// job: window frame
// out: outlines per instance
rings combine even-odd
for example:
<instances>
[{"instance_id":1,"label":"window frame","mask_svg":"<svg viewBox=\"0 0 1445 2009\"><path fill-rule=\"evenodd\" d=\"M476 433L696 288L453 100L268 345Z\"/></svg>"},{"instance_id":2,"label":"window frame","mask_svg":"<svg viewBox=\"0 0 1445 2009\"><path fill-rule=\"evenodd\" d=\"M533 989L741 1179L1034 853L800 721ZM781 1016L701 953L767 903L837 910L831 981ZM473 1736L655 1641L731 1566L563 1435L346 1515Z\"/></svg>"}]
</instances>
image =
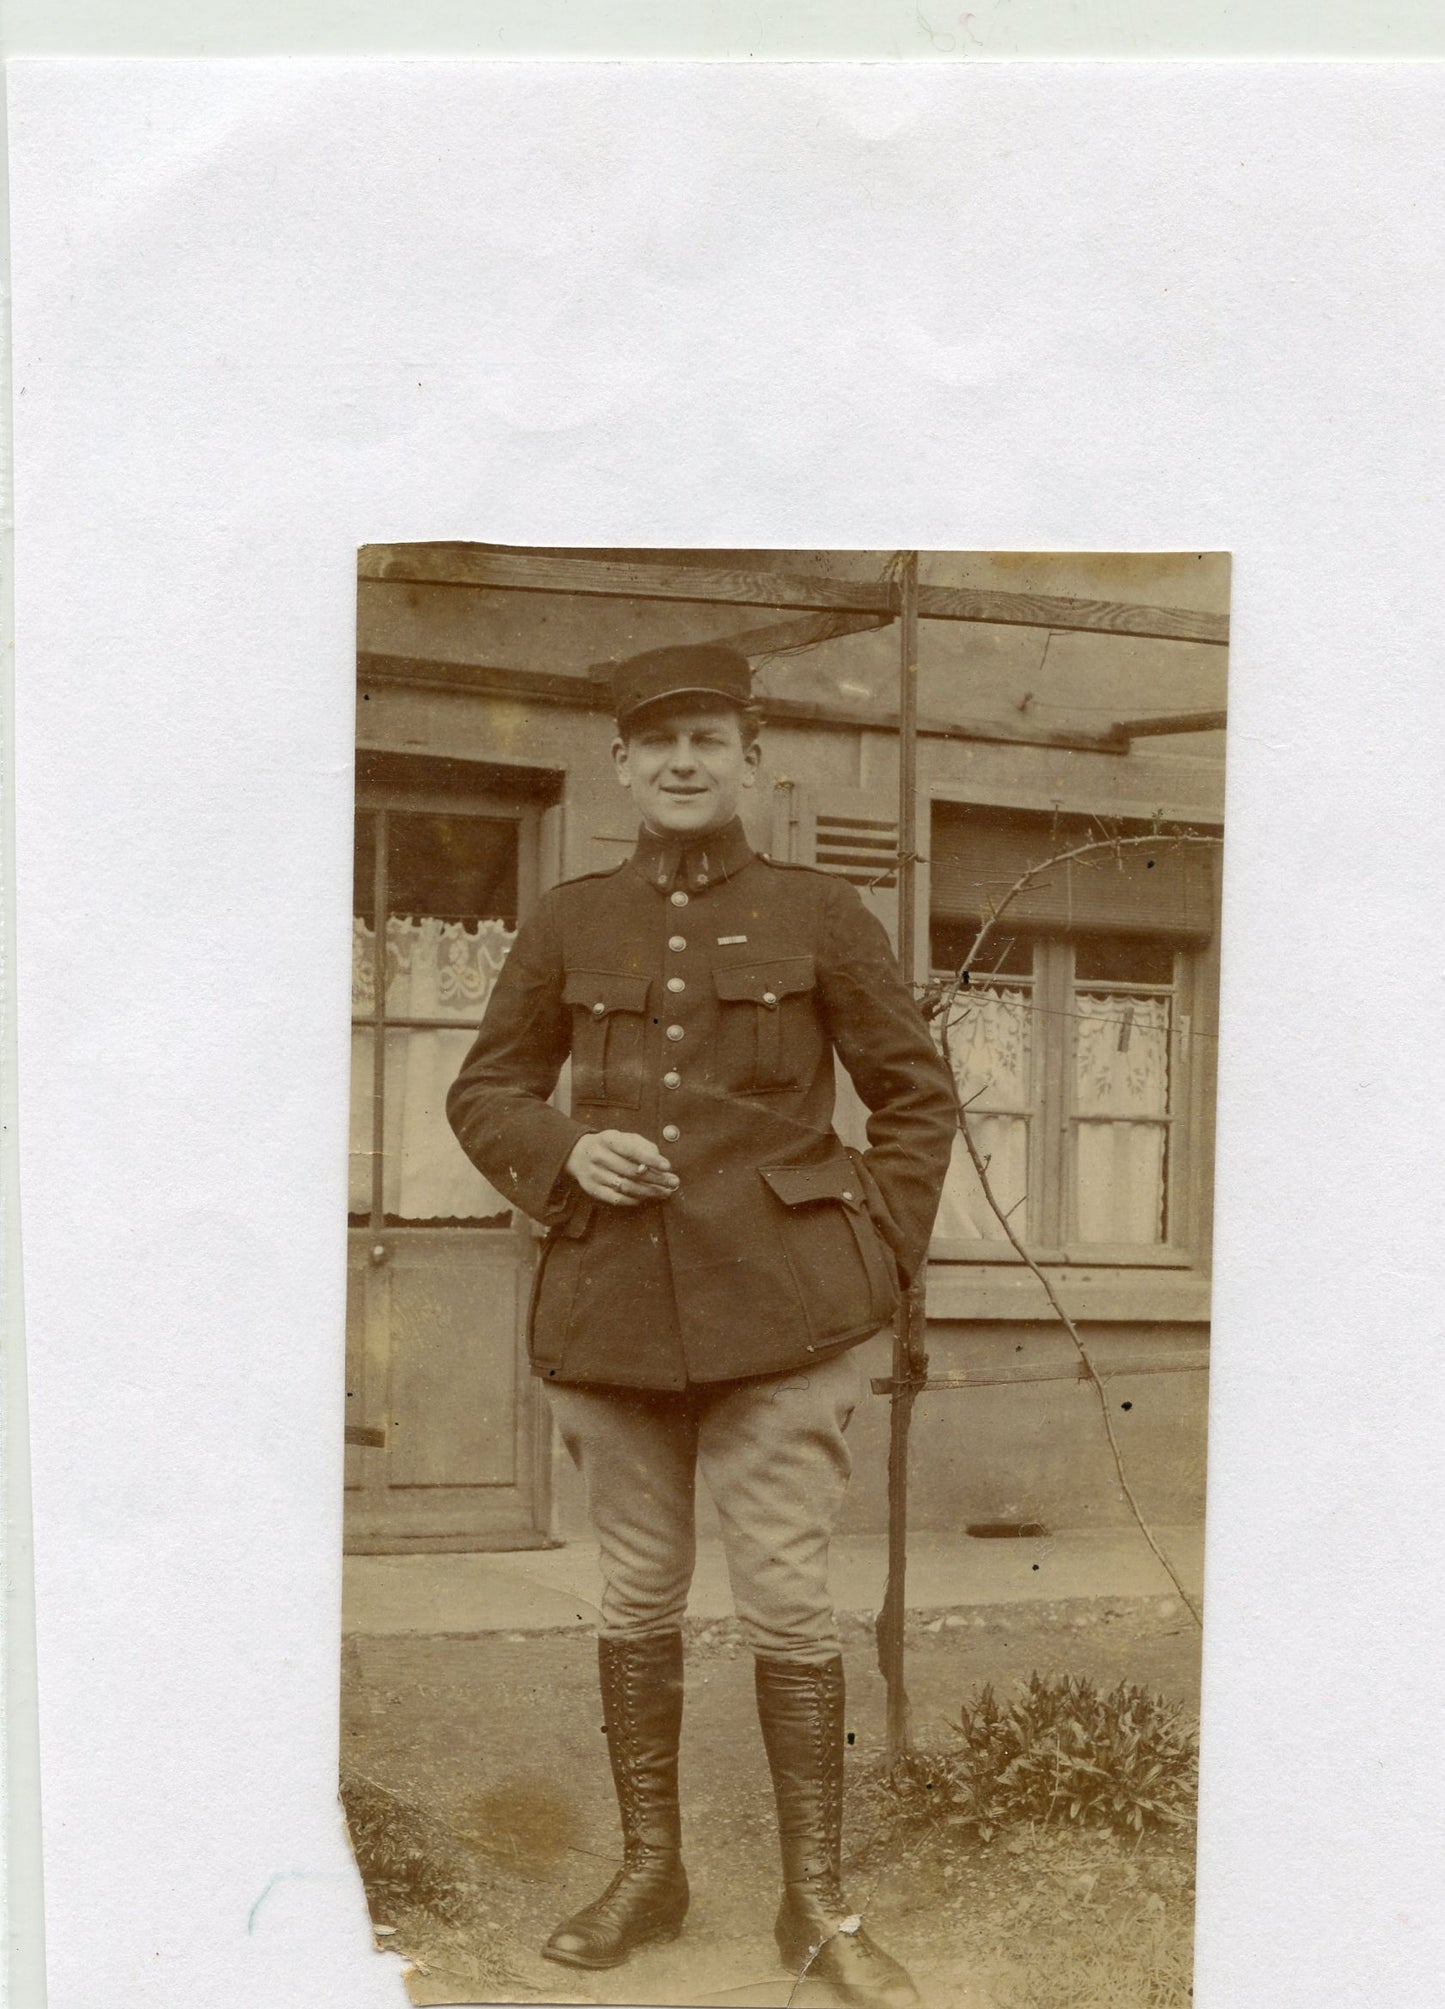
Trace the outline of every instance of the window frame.
<instances>
[{"instance_id":1,"label":"window frame","mask_svg":"<svg viewBox=\"0 0 1445 2009\"><path fill-rule=\"evenodd\" d=\"M1198 1299L1209 1275L1213 1155L1212 1089L1217 1070L1209 1044L1217 1027L1219 873L1214 874L1214 919L1208 938L1194 942L1140 929L1140 938L1167 944L1173 952L1173 981L1170 987L1076 979L1075 942L1119 930L1020 928L1035 947L1032 982L1034 1051L1039 1072L1029 1139L1029 1189L1041 1183L1040 1212L1030 1203L1028 1230L1019 1234L1033 1260L1048 1268L1069 1271L1091 1287L1098 1306L1091 1316L1111 1316L1110 1296L1118 1299L1118 1316L1129 1316L1129 1298L1141 1292L1162 1304L1176 1297L1182 1308ZM1079 989L1159 994L1167 989L1172 998L1169 1050L1170 1090L1165 1161L1166 1242L1154 1244L1081 1243L1070 1230L1076 1218L1074 1156L1069 1143L1078 1119L1072 1105L1075 999ZM1004 1311L1027 1267L1007 1240L934 1236L929 1247L930 1304L951 1294L950 1284L968 1291L995 1279L1001 1315L1023 1315ZM920 945L931 944L932 902L920 912Z\"/></svg>"}]
</instances>

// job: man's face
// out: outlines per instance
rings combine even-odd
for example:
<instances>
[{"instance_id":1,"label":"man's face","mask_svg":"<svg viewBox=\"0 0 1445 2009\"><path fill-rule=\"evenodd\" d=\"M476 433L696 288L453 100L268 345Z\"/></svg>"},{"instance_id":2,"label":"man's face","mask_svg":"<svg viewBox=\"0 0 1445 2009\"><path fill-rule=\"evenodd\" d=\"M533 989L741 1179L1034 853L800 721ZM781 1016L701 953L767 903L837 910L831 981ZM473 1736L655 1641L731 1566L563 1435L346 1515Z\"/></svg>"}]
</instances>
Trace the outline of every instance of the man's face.
<instances>
[{"instance_id":1,"label":"man's face","mask_svg":"<svg viewBox=\"0 0 1445 2009\"><path fill-rule=\"evenodd\" d=\"M629 789L641 818L654 832L687 836L720 829L734 818L742 792L753 785L759 758L757 743L744 747L739 716L727 707L704 711L662 706L644 713L613 744L612 752L620 781Z\"/></svg>"}]
</instances>

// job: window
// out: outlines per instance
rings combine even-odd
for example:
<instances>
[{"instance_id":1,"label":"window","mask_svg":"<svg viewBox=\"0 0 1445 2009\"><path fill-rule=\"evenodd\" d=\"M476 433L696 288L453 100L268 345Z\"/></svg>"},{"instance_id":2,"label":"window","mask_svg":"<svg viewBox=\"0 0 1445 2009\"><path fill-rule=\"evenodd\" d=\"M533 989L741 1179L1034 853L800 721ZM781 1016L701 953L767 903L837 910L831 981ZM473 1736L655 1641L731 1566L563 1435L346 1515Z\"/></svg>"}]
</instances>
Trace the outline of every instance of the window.
<instances>
[{"instance_id":1,"label":"window","mask_svg":"<svg viewBox=\"0 0 1445 2009\"><path fill-rule=\"evenodd\" d=\"M1144 831L1158 840L1105 851L1049 871L1005 908L945 1016L948 1052L994 1197L1020 1239L1041 1259L1097 1265L1190 1267L1203 1255L1207 1166L1200 1048L1213 1020L1211 938L1199 930L1212 909L1210 847ZM935 810L931 960L936 979L950 978L968 956L986 913L1024 873L1063 852L1099 840L1097 826L941 805ZM1017 1261L960 1139L937 1218L932 1254L942 1260Z\"/></svg>"}]
</instances>

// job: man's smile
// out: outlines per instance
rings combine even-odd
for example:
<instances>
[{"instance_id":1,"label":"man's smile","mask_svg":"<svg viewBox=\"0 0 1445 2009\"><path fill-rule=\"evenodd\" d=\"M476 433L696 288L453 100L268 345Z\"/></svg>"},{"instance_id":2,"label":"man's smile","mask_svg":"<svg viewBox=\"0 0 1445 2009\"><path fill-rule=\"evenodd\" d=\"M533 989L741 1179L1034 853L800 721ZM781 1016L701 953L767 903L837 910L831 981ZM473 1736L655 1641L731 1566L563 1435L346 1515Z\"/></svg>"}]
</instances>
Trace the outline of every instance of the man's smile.
<instances>
[{"instance_id":1,"label":"man's smile","mask_svg":"<svg viewBox=\"0 0 1445 2009\"><path fill-rule=\"evenodd\" d=\"M641 820L653 828L692 837L726 825L737 813L741 792L753 785L758 756L753 740L744 741L739 716L733 710L705 711L685 707L648 717L615 742L613 752L620 780L631 790Z\"/></svg>"}]
</instances>

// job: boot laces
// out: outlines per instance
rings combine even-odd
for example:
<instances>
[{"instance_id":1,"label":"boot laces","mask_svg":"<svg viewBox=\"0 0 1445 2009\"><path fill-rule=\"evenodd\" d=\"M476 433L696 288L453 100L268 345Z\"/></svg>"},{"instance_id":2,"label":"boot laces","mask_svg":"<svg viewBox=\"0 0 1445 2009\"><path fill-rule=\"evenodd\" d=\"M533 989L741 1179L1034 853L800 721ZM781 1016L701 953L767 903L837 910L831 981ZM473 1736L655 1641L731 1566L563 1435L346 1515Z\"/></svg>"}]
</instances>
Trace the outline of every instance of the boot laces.
<instances>
[{"instance_id":1,"label":"boot laces","mask_svg":"<svg viewBox=\"0 0 1445 2009\"><path fill-rule=\"evenodd\" d=\"M626 1850L622 1866L615 1872L606 1889L578 1916L589 1919L601 1919L622 1900L630 1896L630 1887L643 1878L662 1875L669 1867L669 1853L661 1849L638 1847Z\"/></svg>"}]
</instances>

